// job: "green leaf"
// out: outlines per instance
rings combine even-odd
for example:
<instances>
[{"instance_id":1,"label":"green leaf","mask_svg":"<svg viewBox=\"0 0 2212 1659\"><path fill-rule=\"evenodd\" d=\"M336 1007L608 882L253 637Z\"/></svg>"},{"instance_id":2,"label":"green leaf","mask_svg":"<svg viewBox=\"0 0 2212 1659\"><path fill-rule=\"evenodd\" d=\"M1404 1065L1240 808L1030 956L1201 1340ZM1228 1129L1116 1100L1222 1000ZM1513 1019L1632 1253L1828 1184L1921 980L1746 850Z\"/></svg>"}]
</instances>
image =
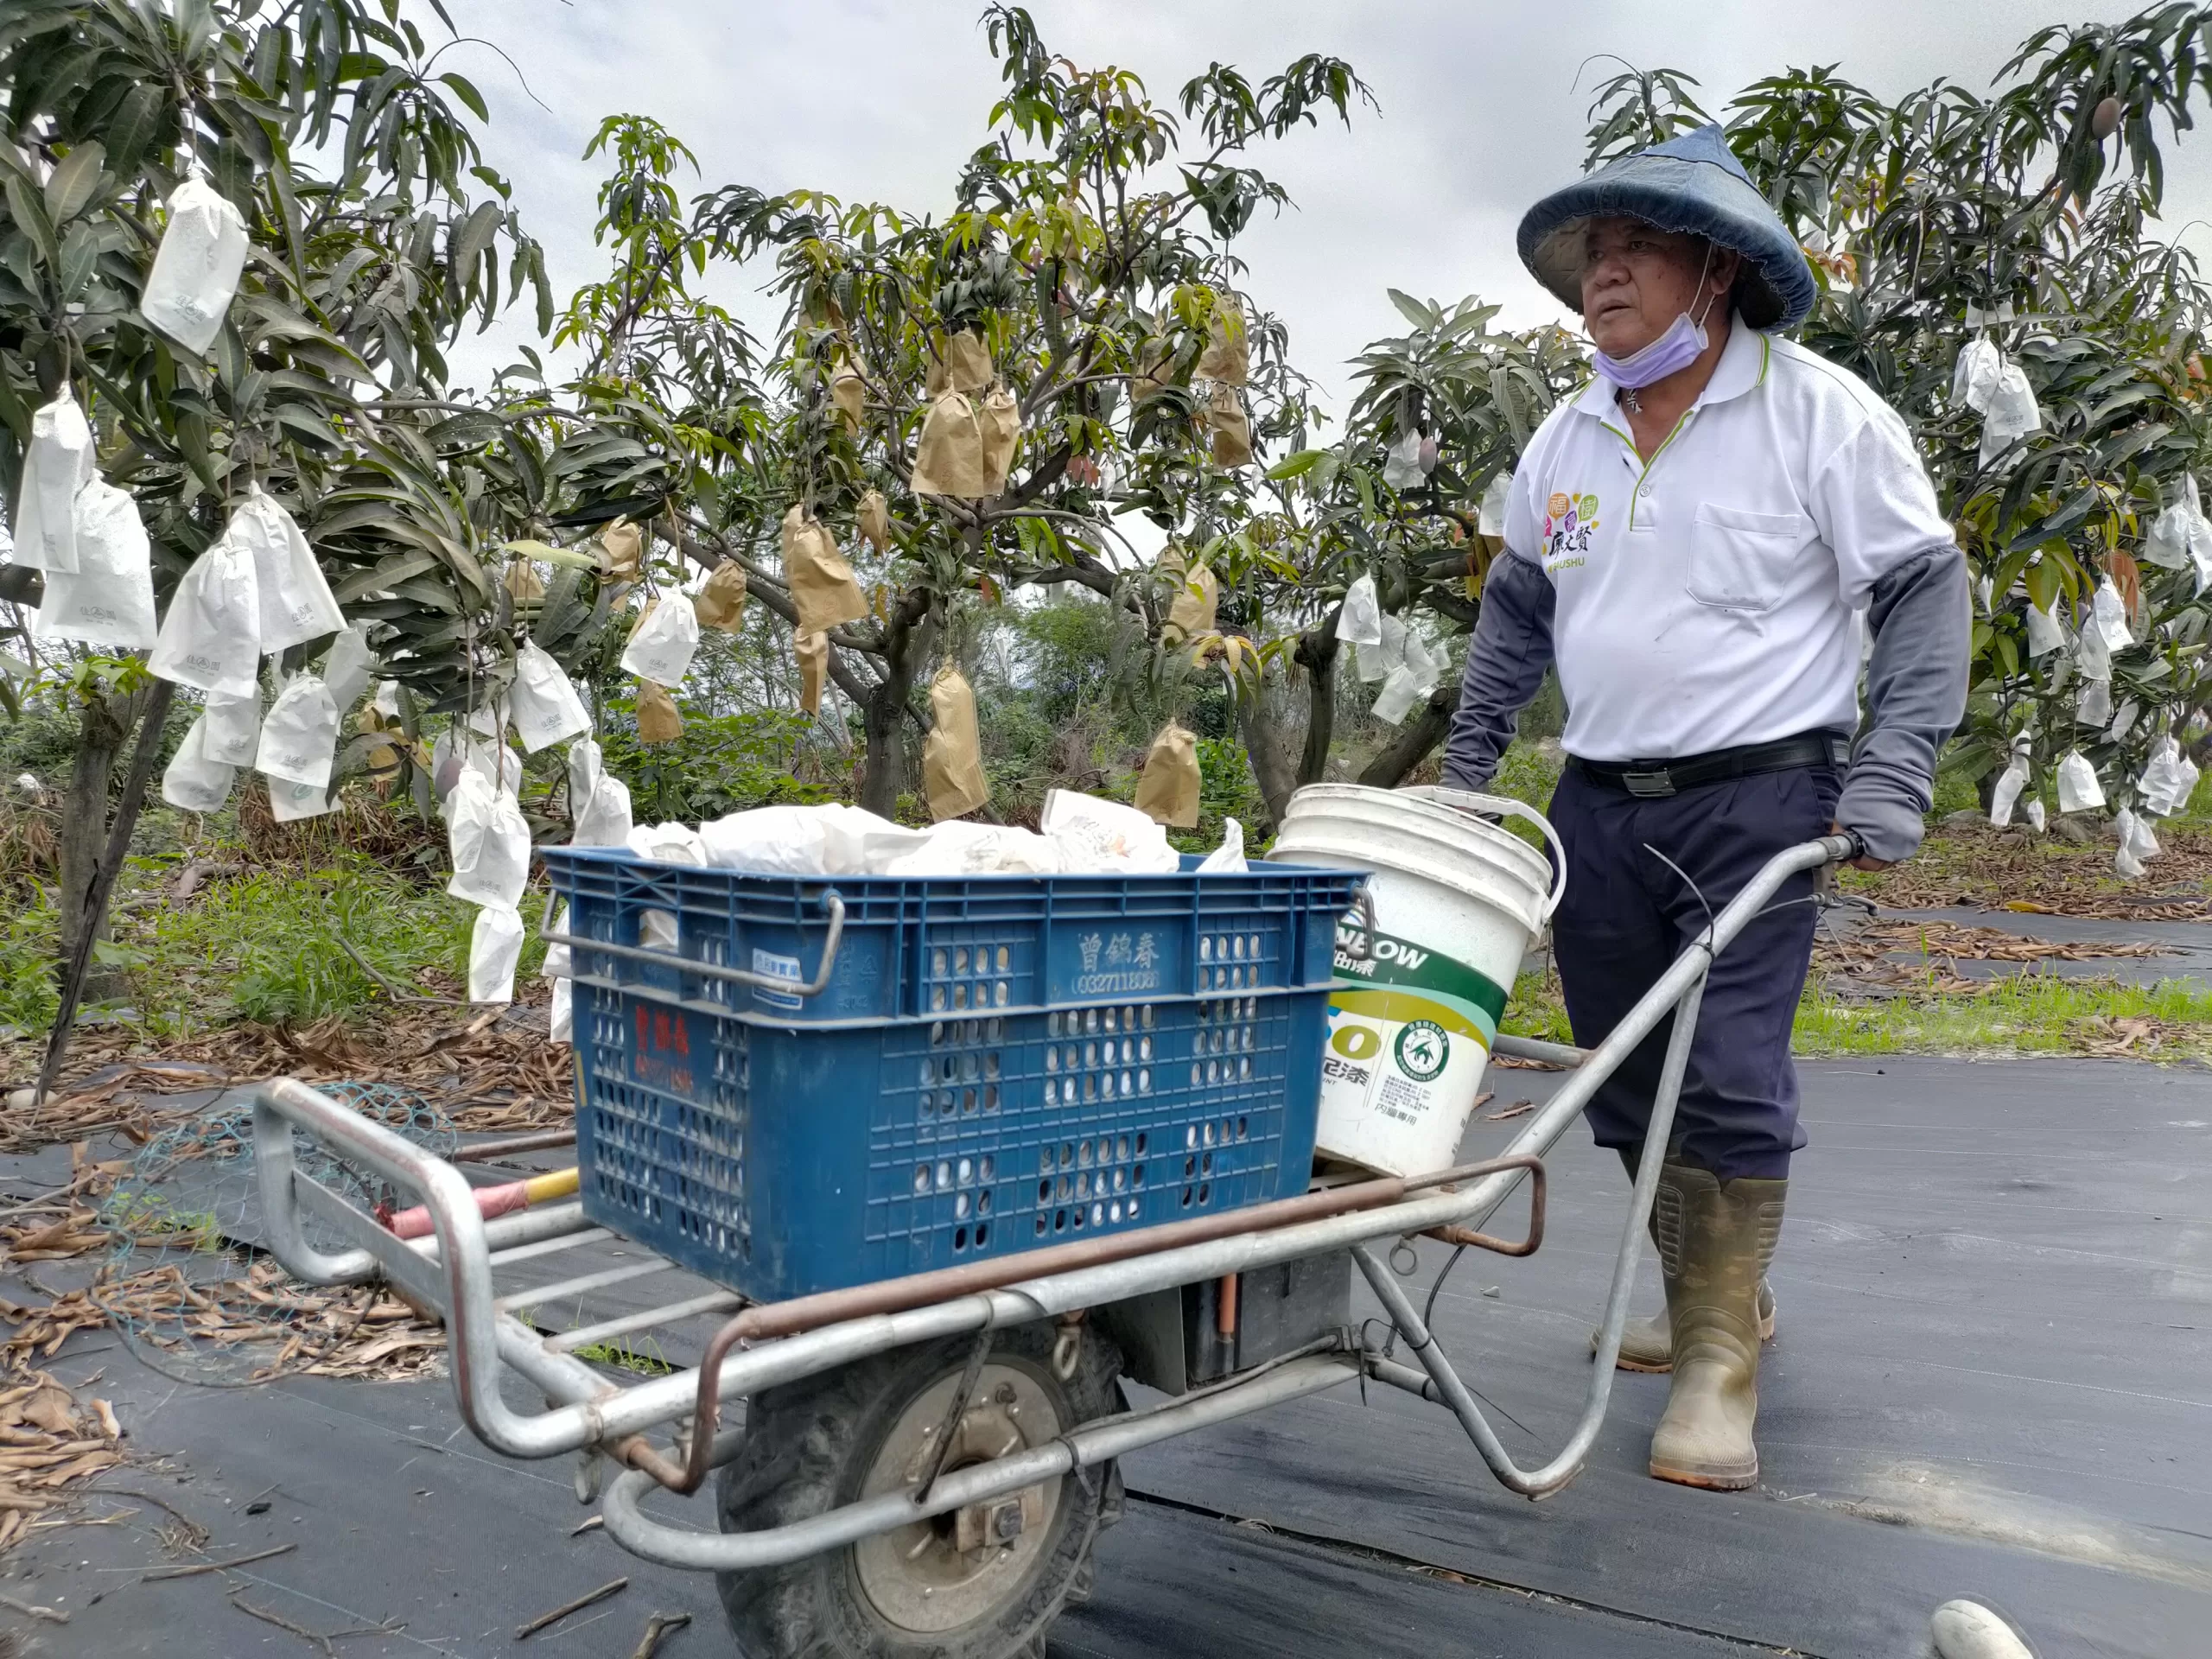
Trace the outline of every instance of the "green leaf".
<instances>
[{"instance_id":1,"label":"green leaf","mask_svg":"<svg viewBox=\"0 0 2212 1659\"><path fill-rule=\"evenodd\" d=\"M1387 288L1386 293L1395 307L1418 330L1433 330L1440 326L1442 320L1441 313L1395 288Z\"/></svg>"},{"instance_id":2,"label":"green leaf","mask_svg":"<svg viewBox=\"0 0 2212 1659\"><path fill-rule=\"evenodd\" d=\"M93 199L101 179L105 156L105 148L99 141L88 140L76 145L54 168L45 186L45 205L49 219L56 229L67 225Z\"/></svg>"},{"instance_id":3,"label":"green leaf","mask_svg":"<svg viewBox=\"0 0 2212 1659\"><path fill-rule=\"evenodd\" d=\"M1325 448L1310 448L1297 452L1268 470L1266 477L1272 481L1285 481L1300 477L1313 470L1328 453Z\"/></svg>"},{"instance_id":4,"label":"green leaf","mask_svg":"<svg viewBox=\"0 0 2212 1659\"><path fill-rule=\"evenodd\" d=\"M2028 567L2024 578L2031 604L2050 614L2059 594L2060 577L2053 563L2046 559Z\"/></svg>"},{"instance_id":5,"label":"green leaf","mask_svg":"<svg viewBox=\"0 0 2212 1659\"><path fill-rule=\"evenodd\" d=\"M480 120L489 120L488 109L480 93L468 79L456 73L445 73L437 78L454 92Z\"/></svg>"}]
</instances>

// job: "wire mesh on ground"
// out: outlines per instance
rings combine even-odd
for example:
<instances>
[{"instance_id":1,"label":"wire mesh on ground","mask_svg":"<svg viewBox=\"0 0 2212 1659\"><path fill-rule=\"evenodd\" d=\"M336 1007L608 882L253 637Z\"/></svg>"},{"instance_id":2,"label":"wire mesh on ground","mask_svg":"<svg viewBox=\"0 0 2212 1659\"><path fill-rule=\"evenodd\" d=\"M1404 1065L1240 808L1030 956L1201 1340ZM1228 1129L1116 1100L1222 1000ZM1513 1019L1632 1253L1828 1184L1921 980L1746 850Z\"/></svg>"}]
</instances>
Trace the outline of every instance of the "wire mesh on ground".
<instances>
[{"instance_id":1,"label":"wire mesh on ground","mask_svg":"<svg viewBox=\"0 0 2212 1659\"><path fill-rule=\"evenodd\" d=\"M23 1272L24 1280L52 1298L43 1308L10 1308L16 1328L0 1347L13 1355L50 1354L74 1330L112 1327L142 1362L168 1376L200 1386L250 1386L291 1374L391 1378L419 1376L438 1364L444 1333L379 1284L319 1289L296 1282L265 1249L250 1106L226 1103L159 1131L127 1162L69 1240L103 1239L109 1254L86 1283L54 1291ZM452 1122L422 1093L381 1083L340 1082L324 1087L371 1119L442 1156L458 1147ZM295 1144L299 1170L370 1212L416 1201L338 1161L310 1143ZM346 1248L336 1230L309 1217L303 1224L311 1244L331 1252Z\"/></svg>"}]
</instances>

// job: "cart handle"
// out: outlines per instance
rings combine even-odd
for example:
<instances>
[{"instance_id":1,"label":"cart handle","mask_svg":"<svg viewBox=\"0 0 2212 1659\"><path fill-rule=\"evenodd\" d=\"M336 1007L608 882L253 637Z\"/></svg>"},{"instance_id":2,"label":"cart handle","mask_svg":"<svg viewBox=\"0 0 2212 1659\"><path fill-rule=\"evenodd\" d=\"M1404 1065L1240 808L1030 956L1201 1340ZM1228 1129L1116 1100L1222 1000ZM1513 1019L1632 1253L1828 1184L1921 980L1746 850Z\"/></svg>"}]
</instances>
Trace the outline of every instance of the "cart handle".
<instances>
[{"instance_id":1,"label":"cart handle","mask_svg":"<svg viewBox=\"0 0 2212 1659\"><path fill-rule=\"evenodd\" d=\"M560 895L556 890L548 892L540 925L540 938L550 944L607 954L659 967L671 966L707 977L804 999L824 991L833 977L845 920L845 906L841 896L834 888L823 891L820 902L828 921L821 959L814 978L804 984L736 967L683 957L670 951L656 950L583 938L550 928L553 906ZM572 973L556 973L554 977L572 977Z\"/></svg>"}]
</instances>

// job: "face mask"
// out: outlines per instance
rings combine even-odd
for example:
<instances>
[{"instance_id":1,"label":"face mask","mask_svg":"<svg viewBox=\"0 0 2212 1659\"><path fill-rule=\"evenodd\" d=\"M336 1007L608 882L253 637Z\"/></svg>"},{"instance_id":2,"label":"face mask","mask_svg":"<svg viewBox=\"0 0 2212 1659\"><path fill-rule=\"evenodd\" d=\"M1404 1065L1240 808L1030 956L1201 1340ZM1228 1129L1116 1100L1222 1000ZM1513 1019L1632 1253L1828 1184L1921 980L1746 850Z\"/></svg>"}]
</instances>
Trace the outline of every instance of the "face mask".
<instances>
[{"instance_id":1,"label":"face mask","mask_svg":"<svg viewBox=\"0 0 2212 1659\"><path fill-rule=\"evenodd\" d=\"M1695 319L1685 311L1657 339L1625 358L1615 359L1600 351L1594 353L1594 365L1602 378L1624 390L1636 390L1649 385L1688 366L1706 350L1710 341L1701 315ZM1709 273L1712 251L1709 246L1699 287ZM1709 297L1705 308L1709 313L1711 302Z\"/></svg>"}]
</instances>

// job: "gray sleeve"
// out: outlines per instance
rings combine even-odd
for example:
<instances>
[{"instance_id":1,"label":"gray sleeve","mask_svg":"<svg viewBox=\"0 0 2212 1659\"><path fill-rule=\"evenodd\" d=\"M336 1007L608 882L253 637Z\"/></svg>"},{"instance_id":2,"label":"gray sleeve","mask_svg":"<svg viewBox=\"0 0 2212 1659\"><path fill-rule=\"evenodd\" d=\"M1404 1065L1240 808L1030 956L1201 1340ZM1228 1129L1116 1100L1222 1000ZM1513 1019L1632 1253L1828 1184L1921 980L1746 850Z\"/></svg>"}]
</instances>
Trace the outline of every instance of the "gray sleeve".
<instances>
[{"instance_id":1,"label":"gray sleeve","mask_svg":"<svg viewBox=\"0 0 2212 1659\"><path fill-rule=\"evenodd\" d=\"M1867 674L1868 728L1857 747L1836 810L1837 822L1862 836L1872 856L1891 862L1910 857L1921 844L1938 753L1964 717L1973 618L1965 559L1956 546L1943 546L1905 562L1873 582L1868 617L1874 644Z\"/></svg>"},{"instance_id":2,"label":"gray sleeve","mask_svg":"<svg viewBox=\"0 0 2212 1659\"><path fill-rule=\"evenodd\" d=\"M1443 770L1446 785L1477 790L1488 784L1515 731L1517 717L1535 696L1552 658L1555 588L1538 564L1509 551L1493 563L1484 586L1476 629L1467 652L1461 692L1447 740Z\"/></svg>"}]
</instances>

